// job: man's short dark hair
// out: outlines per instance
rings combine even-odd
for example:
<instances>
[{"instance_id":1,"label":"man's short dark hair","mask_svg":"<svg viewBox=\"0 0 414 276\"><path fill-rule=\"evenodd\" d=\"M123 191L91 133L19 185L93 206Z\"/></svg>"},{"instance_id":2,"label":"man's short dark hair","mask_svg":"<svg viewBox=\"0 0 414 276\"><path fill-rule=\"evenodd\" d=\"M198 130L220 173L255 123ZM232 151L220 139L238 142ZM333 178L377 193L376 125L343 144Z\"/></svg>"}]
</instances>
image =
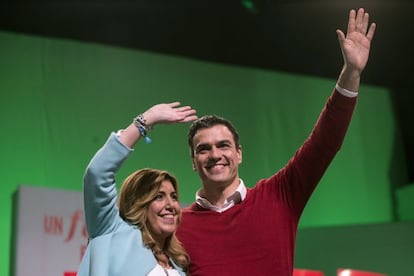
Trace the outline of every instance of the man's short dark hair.
<instances>
[{"instance_id":1,"label":"man's short dark hair","mask_svg":"<svg viewBox=\"0 0 414 276\"><path fill-rule=\"evenodd\" d=\"M192 123L192 124L189 129L187 137L188 137L188 143L190 147L192 157L194 156L193 139L195 135L199 130L203 129L210 128L217 125L223 125L227 127L232 134L235 144L236 148L240 148L240 144L239 135L236 129L230 121L224 118L214 115L206 115L202 117L201 117Z\"/></svg>"}]
</instances>

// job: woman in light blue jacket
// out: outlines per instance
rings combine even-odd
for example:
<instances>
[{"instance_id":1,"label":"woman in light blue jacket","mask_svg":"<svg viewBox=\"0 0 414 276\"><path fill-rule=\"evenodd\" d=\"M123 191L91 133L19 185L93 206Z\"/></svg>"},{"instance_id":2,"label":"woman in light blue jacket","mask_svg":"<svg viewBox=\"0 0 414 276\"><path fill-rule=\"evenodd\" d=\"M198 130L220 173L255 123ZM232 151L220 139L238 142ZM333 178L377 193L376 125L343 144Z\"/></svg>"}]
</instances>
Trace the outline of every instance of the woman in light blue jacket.
<instances>
[{"instance_id":1,"label":"woman in light blue jacket","mask_svg":"<svg viewBox=\"0 0 414 276\"><path fill-rule=\"evenodd\" d=\"M105 144L97 152L87 167L84 177L84 202L86 225L90 242L83 257L77 276L99 276L180 275L185 275L189 262L188 256L176 237L175 232L180 221L181 212L178 200L178 190L176 178L165 171L154 169L142 169L135 172L126 178L118 194L116 187L115 174L132 151L134 146L142 137L149 141L147 134L155 124L168 123L183 123L192 121L197 118L195 110L188 106L182 106L178 102L155 105L135 118L131 124L125 129L111 134Z\"/></svg>"}]
</instances>

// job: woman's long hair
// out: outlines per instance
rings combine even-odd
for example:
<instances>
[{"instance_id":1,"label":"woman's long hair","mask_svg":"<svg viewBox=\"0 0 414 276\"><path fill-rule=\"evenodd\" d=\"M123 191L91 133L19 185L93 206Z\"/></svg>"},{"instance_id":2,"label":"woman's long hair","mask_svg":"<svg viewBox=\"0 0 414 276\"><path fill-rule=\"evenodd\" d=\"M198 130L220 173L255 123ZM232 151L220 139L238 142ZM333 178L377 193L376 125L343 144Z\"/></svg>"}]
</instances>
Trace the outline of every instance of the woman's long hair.
<instances>
[{"instance_id":1,"label":"woman's long hair","mask_svg":"<svg viewBox=\"0 0 414 276\"><path fill-rule=\"evenodd\" d=\"M164 248L158 248L155 242L147 214L148 206L155 198L160 188L163 181L167 180L171 182L178 196L178 182L174 176L165 171L154 169L145 168L137 171L127 177L121 187L118 199L118 203L120 215L124 220L138 226L141 230L144 244L153 251L156 258L159 259L162 251L186 272L188 270L189 262L189 257L182 245L174 233L166 239ZM181 220L181 212L179 210L178 225Z\"/></svg>"}]
</instances>

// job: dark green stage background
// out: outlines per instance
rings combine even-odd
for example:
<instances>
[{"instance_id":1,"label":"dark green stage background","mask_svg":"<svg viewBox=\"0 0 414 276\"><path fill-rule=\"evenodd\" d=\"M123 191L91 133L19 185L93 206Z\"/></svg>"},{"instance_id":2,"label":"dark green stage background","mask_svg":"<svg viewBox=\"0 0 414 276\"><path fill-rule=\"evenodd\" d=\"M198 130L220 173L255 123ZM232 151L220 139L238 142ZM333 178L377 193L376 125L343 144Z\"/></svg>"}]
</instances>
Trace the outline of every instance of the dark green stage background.
<instances>
[{"instance_id":1,"label":"dark green stage background","mask_svg":"<svg viewBox=\"0 0 414 276\"><path fill-rule=\"evenodd\" d=\"M239 129L243 151L243 162L240 169L241 176L249 187L259 179L267 177L282 167L310 132L326 99L332 91L336 80L316 78L248 68L234 67L132 50L71 41L26 36L9 33L0 33L0 48L1 134L0 139L2 191L0 195L0 241L2 252L0 259L0 275L8 275L9 269L12 223L12 195L20 184L81 190L83 172L92 155L104 142L110 133L128 125L134 116L155 103L177 101L195 107L200 115L214 113L230 119ZM400 141L388 89L362 85L357 110L343 146L310 201L302 218L301 227L348 225L391 222L395 219L394 201L392 195L393 182L406 178L405 164L401 155ZM177 176L181 185L181 199L183 203L191 202L199 185L198 177L192 170L186 140L187 125L158 126L151 132L152 144L138 143L135 152L119 172L118 183L130 172L142 167L155 167L169 170Z\"/></svg>"}]
</instances>

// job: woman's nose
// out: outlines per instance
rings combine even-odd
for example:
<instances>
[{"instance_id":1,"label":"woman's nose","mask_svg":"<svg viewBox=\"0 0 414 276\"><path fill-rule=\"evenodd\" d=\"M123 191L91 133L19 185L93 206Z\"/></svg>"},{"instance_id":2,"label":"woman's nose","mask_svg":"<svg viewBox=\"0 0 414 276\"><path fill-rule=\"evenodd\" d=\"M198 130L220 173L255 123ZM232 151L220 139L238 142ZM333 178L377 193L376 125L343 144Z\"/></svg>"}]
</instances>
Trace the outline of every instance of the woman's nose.
<instances>
[{"instance_id":1,"label":"woman's nose","mask_svg":"<svg viewBox=\"0 0 414 276\"><path fill-rule=\"evenodd\" d=\"M172 198L168 197L166 197L166 208L172 208L173 204L173 202Z\"/></svg>"}]
</instances>

